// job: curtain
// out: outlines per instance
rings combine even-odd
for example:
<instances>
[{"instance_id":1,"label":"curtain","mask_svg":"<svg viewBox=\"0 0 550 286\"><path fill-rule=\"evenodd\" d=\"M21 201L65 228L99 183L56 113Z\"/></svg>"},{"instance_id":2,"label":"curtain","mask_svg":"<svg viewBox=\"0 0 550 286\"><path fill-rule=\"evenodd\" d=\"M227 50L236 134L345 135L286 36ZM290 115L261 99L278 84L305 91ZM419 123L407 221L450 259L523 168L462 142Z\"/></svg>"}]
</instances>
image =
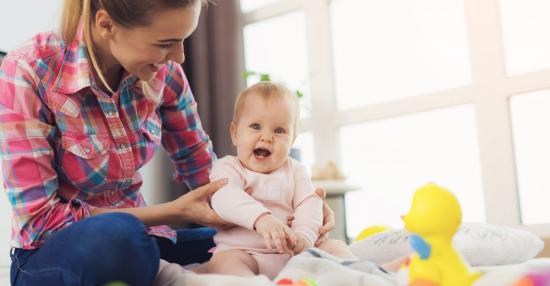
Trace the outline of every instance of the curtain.
<instances>
[{"instance_id":1,"label":"curtain","mask_svg":"<svg viewBox=\"0 0 550 286\"><path fill-rule=\"evenodd\" d=\"M202 10L202 14L197 29L185 44L186 58L183 68L190 82L198 107L199 114L204 128L212 140L216 154L220 157L235 153L230 138L229 127L232 117L234 100L238 94L245 86L243 75L244 71L244 58L239 0L221 0Z\"/></svg>"}]
</instances>

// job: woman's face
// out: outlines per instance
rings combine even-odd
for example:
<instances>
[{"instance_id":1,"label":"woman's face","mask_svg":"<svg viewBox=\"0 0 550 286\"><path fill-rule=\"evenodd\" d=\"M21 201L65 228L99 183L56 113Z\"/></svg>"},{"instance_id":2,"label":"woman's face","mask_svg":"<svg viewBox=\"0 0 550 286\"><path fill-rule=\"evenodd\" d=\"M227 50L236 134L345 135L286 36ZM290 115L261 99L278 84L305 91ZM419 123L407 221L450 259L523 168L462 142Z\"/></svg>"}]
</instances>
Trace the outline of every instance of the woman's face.
<instances>
[{"instance_id":1,"label":"woman's face","mask_svg":"<svg viewBox=\"0 0 550 286\"><path fill-rule=\"evenodd\" d=\"M191 35L197 26L201 8L201 1L194 1L194 4L188 5L187 7L161 10L153 14L151 18L151 24L147 26L130 27L130 28L115 24L114 25L112 36L108 42L108 47L115 61L119 63L125 70L142 80L147 81L151 80L167 61L171 60L180 64L184 62L185 57L184 52L184 40Z\"/></svg>"}]
</instances>

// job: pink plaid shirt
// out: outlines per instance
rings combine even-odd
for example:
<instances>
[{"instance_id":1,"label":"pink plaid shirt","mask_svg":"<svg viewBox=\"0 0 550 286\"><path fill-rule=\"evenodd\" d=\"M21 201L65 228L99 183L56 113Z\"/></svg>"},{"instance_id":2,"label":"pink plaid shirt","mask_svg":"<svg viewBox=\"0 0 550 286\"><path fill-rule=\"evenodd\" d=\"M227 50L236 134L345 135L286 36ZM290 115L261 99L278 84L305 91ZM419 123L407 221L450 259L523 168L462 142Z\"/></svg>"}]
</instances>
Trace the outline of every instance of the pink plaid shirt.
<instances>
[{"instance_id":1,"label":"pink plaid shirt","mask_svg":"<svg viewBox=\"0 0 550 286\"><path fill-rule=\"evenodd\" d=\"M175 179L194 188L209 182L209 170L215 157L209 137L202 129L191 90L180 65L173 63L166 64L151 82L144 82L131 75L126 75L113 96L103 93L95 83L82 35L80 28L76 40L66 44L56 33L41 33L6 57L0 69L0 151L3 173L3 185L12 207L12 247L28 249L38 248L54 233L90 215L94 208L122 208L146 206L139 189L143 181L137 170L150 160L159 144L163 144L175 165ZM150 227L150 234L175 239L175 232L166 226Z\"/></svg>"}]
</instances>

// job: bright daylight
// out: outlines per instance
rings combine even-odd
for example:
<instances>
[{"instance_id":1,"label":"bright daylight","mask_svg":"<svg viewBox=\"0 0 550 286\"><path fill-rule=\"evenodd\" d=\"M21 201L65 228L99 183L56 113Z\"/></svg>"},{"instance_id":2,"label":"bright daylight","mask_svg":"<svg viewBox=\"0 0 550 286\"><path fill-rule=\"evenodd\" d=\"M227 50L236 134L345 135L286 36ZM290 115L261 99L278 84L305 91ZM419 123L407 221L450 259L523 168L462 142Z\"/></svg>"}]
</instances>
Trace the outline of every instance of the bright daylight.
<instances>
[{"instance_id":1,"label":"bright daylight","mask_svg":"<svg viewBox=\"0 0 550 286\"><path fill-rule=\"evenodd\" d=\"M0 285L153 285L330 286L334 285L385 286L429 285L434 286L550 286L550 159L550 21L550 2L543 0L414 0L21 0L2 3L0 42L0 210Z\"/></svg>"}]
</instances>

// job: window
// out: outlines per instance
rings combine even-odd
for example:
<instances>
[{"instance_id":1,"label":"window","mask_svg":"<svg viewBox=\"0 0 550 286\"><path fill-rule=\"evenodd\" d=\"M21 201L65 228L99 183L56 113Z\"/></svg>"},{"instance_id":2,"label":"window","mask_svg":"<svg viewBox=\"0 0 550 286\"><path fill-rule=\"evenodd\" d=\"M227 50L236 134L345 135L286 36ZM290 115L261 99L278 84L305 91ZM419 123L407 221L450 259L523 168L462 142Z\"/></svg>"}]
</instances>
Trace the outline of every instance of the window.
<instances>
[{"instance_id":1,"label":"window","mask_svg":"<svg viewBox=\"0 0 550 286\"><path fill-rule=\"evenodd\" d=\"M334 54L336 96L339 109L350 109L363 105L374 104L466 85L471 82L463 3L458 1L423 0L419 1L388 0L382 1L349 0L338 0L331 3L332 43Z\"/></svg>"},{"instance_id":2,"label":"window","mask_svg":"<svg viewBox=\"0 0 550 286\"><path fill-rule=\"evenodd\" d=\"M299 14L303 27L292 27L304 34L305 58L297 63L308 65L304 70L309 93L310 112L303 120L303 131L310 133L313 162L336 161L352 183L361 185L363 190L347 194L348 235L353 237L363 228L376 223L400 227L399 215L409 206L412 192L429 181L434 181L454 192L464 207L464 221L478 221L529 229L542 236L550 236L550 214L542 204L548 201L547 190L550 184L544 171L550 168L549 139L544 131L548 129L550 101L550 41L545 38L550 24L550 4L542 0L523 1L517 0L484 1L466 0L387 0L329 0L279 0L244 11L246 43L248 26L271 23L270 30L276 37L276 42L265 38L264 46L275 45L283 38L295 39L296 31L286 34L284 24L273 24L276 19ZM277 65L247 55L247 66L261 65L268 70ZM286 76L293 70L286 67L280 72ZM258 53L248 48L245 53ZM284 36L276 34L277 28Z\"/></svg>"},{"instance_id":3,"label":"window","mask_svg":"<svg viewBox=\"0 0 550 286\"><path fill-rule=\"evenodd\" d=\"M362 214L358 216L350 215L348 219L348 236L355 235L368 225L384 224L396 228L402 227L402 222L399 215L407 213L414 191L428 182L434 182L442 185L455 193L462 205L469 205L463 211L464 221L484 222L485 218L475 119L474 109L471 104L457 107L442 109L346 126L340 130L342 161L345 174L349 174L352 181L359 182L363 185L364 192L353 192L347 195L347 207L349 214Z\"/></svg>"},{"instance_id":4,"label":"window","mask_svg":"<svg viewBox=\"0 0 550 286\"><path fill-rule=\"evenodd\" d=\"M503 36L506 54L506 62L507 72L511 75L515 75L550 68L550 37L546 36L550 33L550 19L549 15L550 7L550 2L542 0L521 1L517 0L500 0Z\"/></svg>"},{"instance_id":5,"label":"window","mask_svg":"<svg viewBox=\"0 0 550 286\"><path fill-rule=\"evenodd\" d=\"M300 100L302 117L308 117L310 109L308 106L310 94L307 83L308 73L308 67L306 45L304 16L302 11L295 11L263 21L251 24L244 27L244 41L246 70L249 71L269 74L274 81L279 81L284 82L287 86L293 90L298 90L304 93L304 97Z\"/></svg>"},{"instance_id":6,"label":"window","mask_svg":"<svg viewBox=\"0 0 550 286\"><path fill-rule=\"evenodd\" d=\"M279 0L241 0L240 2L242 11L245 12L251 11L258 8L267 6L267 5L275 2Z\"/></svg>"},{"instance_id":7,"label":"window","mask_svg":"<svg viewBox=\"0 0 550 286\"><path fill-rule=\"evenodd\" d=\"M525 224L540 224L547 223L550 216L550 210L547 203L550 202L550 176L547 174L550 169L550 135L547 124L550 122L550 90L542 91L514 96L510 99L511 105L513 132L518 178L518 182L520 205L522 222Z\"/></svg>"}]
</instances>

